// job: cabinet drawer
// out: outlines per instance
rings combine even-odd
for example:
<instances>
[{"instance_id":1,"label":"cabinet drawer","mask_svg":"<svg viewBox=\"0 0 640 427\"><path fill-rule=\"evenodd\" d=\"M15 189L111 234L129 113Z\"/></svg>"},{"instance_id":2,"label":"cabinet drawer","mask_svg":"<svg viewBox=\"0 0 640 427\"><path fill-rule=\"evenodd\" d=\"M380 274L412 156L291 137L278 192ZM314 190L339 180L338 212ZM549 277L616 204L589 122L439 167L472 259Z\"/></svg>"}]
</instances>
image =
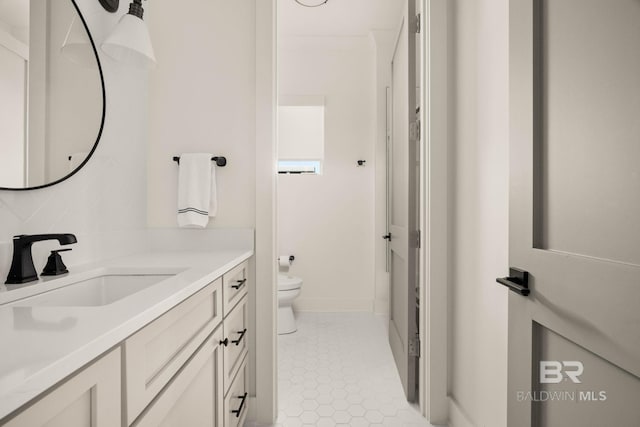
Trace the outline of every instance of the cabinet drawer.
<instances>
[{"instance_id":1,"label":"cabinet drawer","mask_svg":"<svg viewBox=\"0 0 640 427\"><path fill-rule=\"evenodd\" d=\"M248 349L247 341L248 339L248 305L247 303L248 297L244 297L224 320L223 325L224 339L228 339L227 344L224 348L224 375L225 394L229 389L233 379L239 370L247 353Z\"/></svg>"},{"instance_id":2,"label":"cabinet drawer","mask_svg":"<svg viewBox=\"0 0 640 427\"><path fill-rule=\"evenodd\" d=\"M246 356L237 374L225 399L225 422L224 427L233 427L242 426L246 417L248 403L247 360Z\"/></svg>"},{"instance_id":3,"label":"cabinet drawer","mask_svg":"<svg viewBox=\"0 0 640 427\"><path fill-rule=\"evenodd\" d=\"M223 293L224 297L223 308L225 317L241 299L245 295L247 294L248 280L248 262L245 261L223 275Z\"/></svg>"},{"instance_id":4,"label":"cabinet drawer","mask_svg":"<svg viewBox=\"0 0 640 427\"><path fill-rule=\"evenodd\" d=\"M222 367L222 347L219 343L222 337L221 328L218 328L205 342L197 352L170 382L168 385L136 421L134 427L185 426L223 427L223 393L220 375Z\"/></svg>"},{"instance_id":5,"label":"cabinet drawer","mask_svg":"<svg viewBox=\"0 0 640 427\"><path fill-rule=\"evenodd\" d=\"M127 425L131 424L149 403L171 379L222 320L222 280L218 279L200 291L160 317L142 329L125 341L124 345L125 367L126 413Z\"/></svg>"}]
</instances>

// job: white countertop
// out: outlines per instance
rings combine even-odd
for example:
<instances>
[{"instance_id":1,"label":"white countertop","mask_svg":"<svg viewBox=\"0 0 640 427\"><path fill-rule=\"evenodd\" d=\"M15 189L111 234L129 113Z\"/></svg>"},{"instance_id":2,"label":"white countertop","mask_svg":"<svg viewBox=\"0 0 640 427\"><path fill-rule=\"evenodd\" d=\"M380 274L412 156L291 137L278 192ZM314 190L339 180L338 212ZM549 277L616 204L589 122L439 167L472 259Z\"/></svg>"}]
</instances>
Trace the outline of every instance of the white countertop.
<instances>
[{"instance_id":1,"label":"white countertop","mask_svg":"<svg viewBox=\"0 0 640 427\"><path fill-rule=\"evenodd\" d=\"M37 282L33 285L0 293L0 416L0 420L86 364L110 349L153 320L198 291L230 269L253 255L252 249L208 252L150 252L74 268L68 275L57 279ZM148 288L108 305L91 307L33 307L10 301L81 280L101 269L120 270L123 274L178 273Z\"/></svg>"}]
</instances>

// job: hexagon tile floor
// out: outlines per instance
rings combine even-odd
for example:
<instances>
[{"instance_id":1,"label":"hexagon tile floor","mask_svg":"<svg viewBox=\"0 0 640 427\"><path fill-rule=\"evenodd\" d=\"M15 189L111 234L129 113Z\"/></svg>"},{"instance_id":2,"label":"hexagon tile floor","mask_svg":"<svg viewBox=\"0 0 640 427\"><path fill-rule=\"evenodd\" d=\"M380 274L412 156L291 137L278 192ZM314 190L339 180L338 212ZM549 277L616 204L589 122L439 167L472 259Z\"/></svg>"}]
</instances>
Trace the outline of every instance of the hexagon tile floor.
<instances>
[{"instance_id":1,"label":"hexagon tile floor","mask_svg":"<svg viewBox=\"0 0 640 427\"><path fill-rule=\"evenodd\" d=\"M297 315L298 332L279 336L279 414L276 426L288 427L301 426L344 426L427 427L431 426L415 409L406 402L387 339L386 329L382 318L366 313L301 313Z\"/></svg>"}]
</instances>

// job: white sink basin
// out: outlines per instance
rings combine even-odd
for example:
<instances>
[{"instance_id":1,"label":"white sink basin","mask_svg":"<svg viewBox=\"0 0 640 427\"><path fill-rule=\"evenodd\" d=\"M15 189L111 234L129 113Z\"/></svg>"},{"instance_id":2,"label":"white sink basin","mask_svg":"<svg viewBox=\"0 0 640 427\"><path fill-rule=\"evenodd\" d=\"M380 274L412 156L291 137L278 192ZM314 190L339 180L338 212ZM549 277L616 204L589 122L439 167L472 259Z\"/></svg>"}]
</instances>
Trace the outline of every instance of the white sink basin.
<instances>
[{"instance_id":1,"label":"white sink basin","mask_svg":"<svg viewBox=\"0 0 640 427\"><path fill-rule=\"evenodd\" d=\"M107 305L141 291L164 280L174 276L175 274L107 274L77 282L17 301L13 305L22 306L86 307Z\"/></svg>"}]
</instances>

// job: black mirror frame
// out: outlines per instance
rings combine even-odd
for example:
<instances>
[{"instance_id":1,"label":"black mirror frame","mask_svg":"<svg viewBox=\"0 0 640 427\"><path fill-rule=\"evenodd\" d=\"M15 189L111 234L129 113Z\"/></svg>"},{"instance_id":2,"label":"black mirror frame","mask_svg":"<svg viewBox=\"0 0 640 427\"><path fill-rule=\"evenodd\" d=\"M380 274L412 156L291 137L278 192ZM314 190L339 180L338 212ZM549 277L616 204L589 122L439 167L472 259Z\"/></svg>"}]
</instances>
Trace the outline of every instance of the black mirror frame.
<instances>
[{"instance_id":1,"label":"black mirror frame","mask_svg":"<svg viewBox=\"0 0 640 427\"><path fill-rule=\"evenodd\" d=\"M21 188L9 188L0 186L0 190L13 191L25 191L43 189L60 183L70 178L83 168L93 155L100 141L103 132L106 112L106 94L104 78L101 62L93 38L84 17L79 8L75 0L70 0L74 7L81 21L89 39L92 48L94 53L98 68L100 79L102 95L102 113L100 123L100 127L94 144L89 153L82 163L75 169L63 177L59 179L43 185Z\"/></svg>"}]
</instances>

